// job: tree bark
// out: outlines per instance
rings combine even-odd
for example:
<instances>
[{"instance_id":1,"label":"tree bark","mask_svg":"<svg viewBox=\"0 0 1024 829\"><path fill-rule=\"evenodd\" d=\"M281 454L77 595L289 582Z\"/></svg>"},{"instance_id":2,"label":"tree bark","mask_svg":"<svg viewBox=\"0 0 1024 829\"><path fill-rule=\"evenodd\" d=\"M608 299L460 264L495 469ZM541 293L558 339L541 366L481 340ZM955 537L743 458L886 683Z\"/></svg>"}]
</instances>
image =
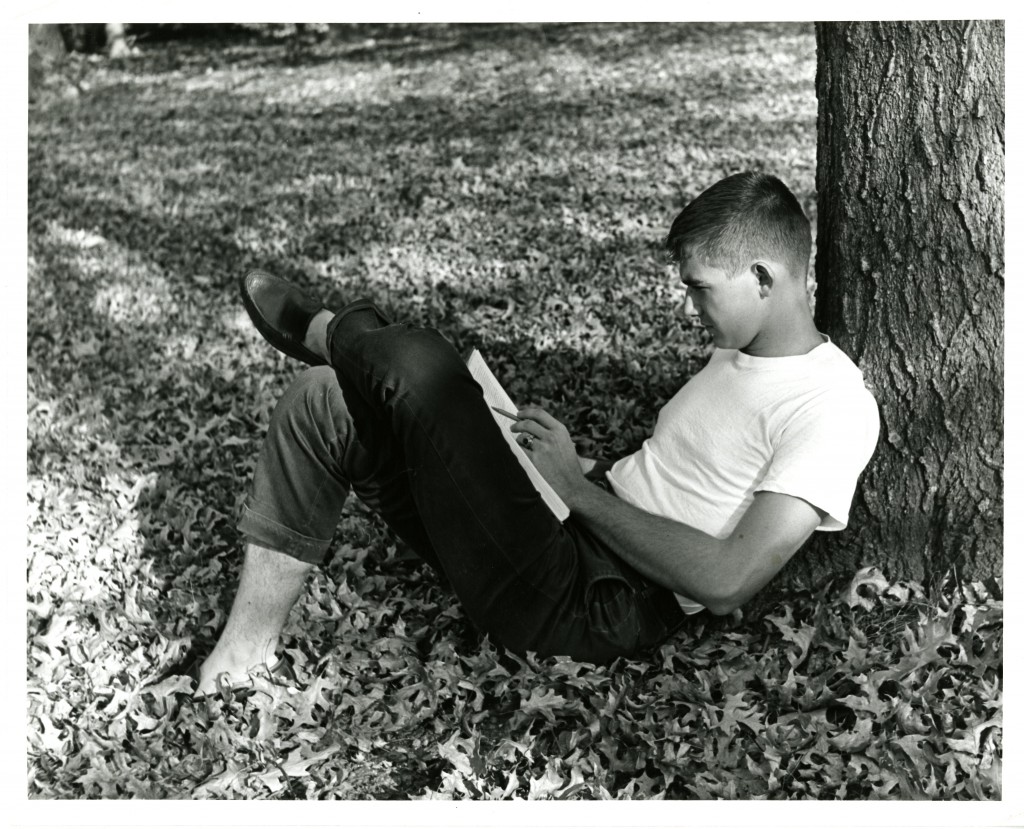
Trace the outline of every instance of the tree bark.
<instances>
[{"instance_id":1,"label":"tree bark","mask_svg":"<svg viewBox=\"0 0 1024 829\"><path fill-rule=\"evenodd\" d=\"M108 56L113 59L117 59L129 56L131 52L126 40L125 27L123 23L105 23L106 48Z\"/></svg>"},{"instance_id":2,"label":"tree bark","mask_svg":"<svg viewBox=\"0 0 1024 829\"><path fill-rule=\"evenodd\" d=\"M58 25L54 24L29 24L29 100L34 101L43 87L58 71L66 56L65 44Z\"/></svg>"},{"instance_id":3,"label":"tree bark","mask_svg":"<svg viewBox=\"0 0 1024 829\"><path fill-rule=\"evenodd\" d=\"M881 419L880 444L859 485L848 528L840 533L819 533L788 573L812 584L876 564L891 578L912 578L933 587L949 572L979 580L1001 573L1003 534L1003 342L1004 30L1002 21L818 23L818 152L817 323L861 368L878 401Z\"/></svg>"},{"instance_id":4,"label":"tree bark","mask_svg":"<svg viewBox=\"0 0 1024 829\"><path fill-rule=\"evenodd\" d=\"M105 24L99 23L75 23L73 24L60 24L67 48L71 51L82 53L98 53L104 50L106 43L106 33Z\"/></svg>"}]
</instances>

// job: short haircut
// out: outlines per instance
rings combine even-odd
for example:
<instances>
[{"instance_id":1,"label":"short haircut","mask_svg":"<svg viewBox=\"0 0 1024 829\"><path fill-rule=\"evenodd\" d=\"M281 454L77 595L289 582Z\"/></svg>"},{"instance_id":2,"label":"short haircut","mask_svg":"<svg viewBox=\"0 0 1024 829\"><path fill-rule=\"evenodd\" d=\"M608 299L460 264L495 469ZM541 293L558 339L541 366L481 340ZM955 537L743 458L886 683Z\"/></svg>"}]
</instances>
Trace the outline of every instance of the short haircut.
<instances>
[{"instance_id":1,"label":"short haircut","mask_svg":"<svg viewBox=\"0 0 1024 829\"><path fill-rule=\"evenodd\" d=\"M732 276L757 258L765 258L785 264L795 275L806 276L810 258L811 242L810 223L796 198L781 180L769 174L748 171L735 174L719 181L692 200L674 220L664 246L676 264L690 255L707 265L720 268Z\"/></svg>"}]
</instances>

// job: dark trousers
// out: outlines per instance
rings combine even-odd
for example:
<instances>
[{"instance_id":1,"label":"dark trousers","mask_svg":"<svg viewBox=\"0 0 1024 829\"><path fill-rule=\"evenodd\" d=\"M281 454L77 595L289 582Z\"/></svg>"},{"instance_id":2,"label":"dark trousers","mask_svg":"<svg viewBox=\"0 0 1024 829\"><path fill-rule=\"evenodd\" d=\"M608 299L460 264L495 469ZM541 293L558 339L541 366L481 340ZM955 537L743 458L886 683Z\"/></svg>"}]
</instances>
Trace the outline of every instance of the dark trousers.
<instances>
[{"instance_id":1,"label":"dark trousers","mask_svg":"<svg viewBox=\"0 0 1024 829\"><path fill-rule=\"evenodd\" d=\"M559 654L599 663L653 649L685 619L671 592L652 583L612 553L604 543L572 516L562 524L555 519L506 445L475 381L452 345L433 329L391 323L375 306L363 300L345 307L329 324L328 337L332 366L307 370L287 389L274 412L238 529L253 542L314 564L324 558L350 490L381 516L400 538L447 578L472 622L495 641L517 653Z\"/></svg>"}]
</instances>

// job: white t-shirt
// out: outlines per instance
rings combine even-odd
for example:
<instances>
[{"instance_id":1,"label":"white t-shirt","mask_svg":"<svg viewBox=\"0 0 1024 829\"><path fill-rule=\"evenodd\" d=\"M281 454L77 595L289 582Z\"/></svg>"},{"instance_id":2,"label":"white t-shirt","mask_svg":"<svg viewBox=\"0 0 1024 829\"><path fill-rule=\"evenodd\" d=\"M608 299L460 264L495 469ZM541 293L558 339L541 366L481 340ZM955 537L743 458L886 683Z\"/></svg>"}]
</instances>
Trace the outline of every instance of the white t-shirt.
<instances>
[{"instance_id":1,"label":"white t-shirt","mask_svg":"<svg viewBox=\"0 0 1024 829\"><path fill-rule=\"evenodd\" d=\"M844 529L856 482L874 450L879 430L878 408L856 365L826 337L826 341L805 355L772 358L754 357L732 349L717 349L704 369L694 376L659 412L654 432L637 452L618 461L606 475L617 496L646 511L682 522L719 539L730 535L758 491L768 491L800 497L826 513L817 530L832 531ZM696 614L704 606L677 594L682 608Z\"/></svg>"}]
</instances>

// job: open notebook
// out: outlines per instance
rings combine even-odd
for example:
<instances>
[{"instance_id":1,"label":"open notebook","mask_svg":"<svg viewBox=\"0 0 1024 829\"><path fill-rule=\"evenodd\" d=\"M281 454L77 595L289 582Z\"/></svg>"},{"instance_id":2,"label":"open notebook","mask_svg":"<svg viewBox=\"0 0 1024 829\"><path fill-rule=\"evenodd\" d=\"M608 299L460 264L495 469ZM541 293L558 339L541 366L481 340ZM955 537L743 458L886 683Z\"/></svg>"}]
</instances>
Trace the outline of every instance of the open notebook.
<instances>
[{"instance_id":1,"label":"open notebook","mask_svg":"<svg viewBox=\"0 0 1024 829\"><path fill-rule=\"evenodd\" d=\"M495 419L505 440L545 502L559 521L563 521L570 515L570 510L537 470L523 449L516 441L514 435L509 429L510 421L492 410L492 415ZM474 378L482 388L487 406L503 408L514 413L518 408L494 376L477 349L473 349L466 360L466 364Z\"/></svg>"}]
</instances>

